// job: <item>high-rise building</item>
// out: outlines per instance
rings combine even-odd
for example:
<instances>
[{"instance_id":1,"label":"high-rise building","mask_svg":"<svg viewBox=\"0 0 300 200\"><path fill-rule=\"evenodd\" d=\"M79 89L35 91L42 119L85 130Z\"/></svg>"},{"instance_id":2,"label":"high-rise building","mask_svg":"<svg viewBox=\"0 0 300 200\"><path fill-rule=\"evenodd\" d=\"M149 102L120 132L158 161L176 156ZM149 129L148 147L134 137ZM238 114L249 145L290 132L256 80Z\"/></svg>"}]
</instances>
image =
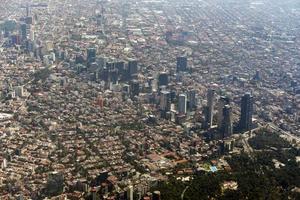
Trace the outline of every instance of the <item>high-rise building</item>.
<instances>
[{"instance_id":1,"label":"high-rise building","mask_svg":"<svg viewBox=\"0 0 300 200\"><path fill-rule=\"evenodd\" d=\"M140 91L140 85L138 81L136 80L134 80L130 82L130 90L131 98L132 98L139 95Z\"/></svg>"},{"instance_id":2,"label":"high-rise building","mask_svg":"<svg viewBox=\"0 0 300 200\"><path fill-rule=\"evenodd\" d=\"M175 103L176 102L177 94L176 90L172 89L170 92L171 103Z\"/></svg>"},{"instance_id":3,"label":"high-rise building","mask_svg":"<svg viewBox=\"0 0 300 200\"><path fill-rule=\"evenodd\" d=\"M24 87L22 86L19 86L15 87L15 93L17 97L23 97L24 95Z\"/></svg>"},{"instance_id":4,"label":"high-rise building","mask_svg":"<svg viewBox=\"0 0 300 200\"><path fill-rule=\"evenodd\" d=\"M115 70L115 62L114 62L110 61L112 62L107 62L106 65L107 70L110 72Z\"/></svg>"},{"instance_id":5,"label":"high-rise building","mask_svg":"<svg viewBox=\"0 0 300 200\"><path fill-rule=\"evenodd\" d=\"M203 106L203 111L202 111L204 116L204 120L202 125L204 128L208 128L209 127L208 123L209 125L208 121L209 117L208 112L209 114L209 109L207 105L205 106Z\"/></svg>"},{"instance_id":6,"label":"high-rise building","mask_svg":"<svg viewBox=\"0 0 300 200\"><path fill-rule=\"evenodd\" d=\"M29 31L29 39L32 41L36 40L35 39L34 26L31 26L30 30Z\"/></svg>"},{"instance_id":7,"label":"high-rise building","mask_svg":"<svg viewBox=\"0 0 300 200\"><path fill-rule=\"evenodd\" d=\"M150 91L148 92L152 92L154 88L155 82L154 83L154 78L151 76L147 78L147 83Z\"/></svg>"},{"instance_id":8,"label":"high-rise building","mask_svg":"<svg viewBox=\"0 0 300 200\"><path fill-rule=\"evenodd\" d=\"M54 171L56 172L53 172L49 173L48 180L47 179L46 189L49 195L53 195L59 193L59 191L62 191L64 187L64 177L63 173Z\"/></svg>"},{"instance_id":9,"label":"high-rise building","mask_svg":"<svg viewBox=\"0 0 300 200\"><path fill-rule=\"evenodd\" d=\"M129 97L130 93L130 86L126 84L124 84L122 90L122 96L123 100L125 100Z\"/></svg>"},{"instance_id":10,"label":"high-rise building","mask_svg":"<svg viewBox=\"0 0 300 200\"><path fill-rule=\"evenodd\" d=\"M92 81L96 81L96 83L99 79L99 71L94 71L92 76L91 79Z\"/></svg>"},{"instance_id":11,"label":"high-rise building","mask_svg":"<svg viewBox=\"0 0 300 200\"><path fill-rule=\"evenodd\" d=\"M108 59L105 57L98 57L96 61L99 66L99 67L101 70L106 68L106 63L107 65Z\"/></svg>"},{"instance_id":12,"label":"high-rise building","mask_svg":"<svg viewBox=\"0 0 300 200\"><path fill-rule=\"evenodd\" d=\"M20 25L21 38L23 41L26 40L29 33L29 27L30 25L24 23Z\"/></svg>"},{"instance_id":13,"label":"high-rise building","mask_svg":"<svg viewBox=\"0 0 300 200\"><path fill-rule=\"evenodd\" d=\"M91 191L92 196L92 200L97 200L97 189L96 188L92 188Z\"/></svg>"},{"instance_id":14,"label":"high-rise building","mask_svg":"<svg viewBox=\"0 0 300 200\"><path fill-rule=\"evenodd\" d=\"M250 93L248 93L244 95L241 100L241 113L239 125L239 128L244 131L248 131L251 130L252 126L252 122L253 106L253 98Z\"/></svg>"},{"instance_id":15,"label":"high-rise building","mask_svg":"<svg viewBox=\"0 0 300 200\"><path fill-rule=\"evenodd\" d=\"M227 104L223 108L223 113L222 126L221 131L222 129L223 138L225 138L231 136L233 132L232 121L232 110L231 106Z\"/></svg>"},{"instance_id":16,"label":"high-rise building","mask_svg":"<svg viewBox=\"0 0 300 200\"><path fill-rule=\"evenodd\" d=\"M27 3L26 10L26 15L28 18L31 14L31 10L29 5Z\"/></svg>"},{"instance_id":17,"label":"high-rise building","mask_svg":"<svg viewBox=\"0 0 300 200\"><path fill-rule=\"evenodd\" d=\"M254 74L253 80L260 81L261 79L261 72L258 70L257 69L255 76Z\"/></svg>"},{"instance_id":18,"label":"high-rise building","mask_svg":"<svg viewBox=\"0 0 300 200\"><path fill-rule=\"evenodd\" d=\"M110 72L110 74L109 72L110 80L113 84L117 84L119 80L119 75L117 70L114 70Z\"/></svg>"},{"instance_id":19,"label":"high-rise building","mask_svg":"<svg viewBox=\"0 0 300 200\"><path fill-rule=\"evenodd\" d=\"M87 51L87 59L88 63L92 63L96 61L96 48L88 48Z\"/></svg>"},{"instance_id":20,"label":"high-rise building","mask_svg":"<svg viewBox=\"0 0 300 200\"><path fill-rule=\"evenodd\" d=\"M184 71L188 70L187 69L187 57L177 57L177 72Z\"/></svg>"},{"instance_id":21,"label":"high-rise building","mask_svg":"<svg viewBox=\"0 0 300 200\"><path fill-rule=\"evenodd\" d=\"M120 79L124 79L124 78L126 75L125 66L125 62L123 61L119 61L115 63L115 67L118 73L118 75L122 78Z\"/></svg>"},{"instance_id":22,"label":"high-rise building","mask_svg":"<svg viewBox=\"0 0 300 200\"><path fill-rule=\"evenodd\" d=\"M128 71L129 77L132 77L133 75L138 73L138 65L136 60L132 59L128 61Z\"/></svg>"},{"instance_id":23,"label":"high-rise building","mask_svg":"<svg viewBox=\"0 0 300 200\"><path fill-rule=\"evenodd\" d=\"M84 58L82 54L77 54L75 57L75 63L78 64L83 64L84 62Z\"/></svg>"},{"instance_id":24,"label":"high-rise building","mask_svg":"<svg viewBox=\"0 0 300 200\"><path fill-rule=\"evenodd\" d=\"M19 34L15 34L11 36L11 41L12 45L20 45L21 43L21 38Z\"/></svg>"},{"instance_id":25,"label":"high-rise building","mask_svg":"<svg viewBox=\"0 0 300 200\"><path fill-rule=\"evenodd\" d=\"M208 111L207 109L208 114L207 112L207 117L206 121L208 129L209 128L211 128L213 124L213 119L214 107L215 91L211 89L208 89L207 96L207 103Z\"/></svg>"},{"instance_id":26,"label":"high-rise building","mask_svg":"<svg viewBox=\"0 0 300 200\"><path fill-rule=\"evenodd\" d=\"M179 114L186 114L187 106L186 107L187 103L187 98L185 94L181 94L179 95L178 104L178 110Z\"/></svg>"},{"instance_id":27,"label":"high-rise building","mask_svg":"<svg viewBox=\"0 0 300 200\"><path fill-rule=\"evenodd\" d=\"M170 97L170 92L168 91L161 91L160 98L160 110L165 111L170 111L171 106Z\"/></svg>"},{"instance_id":28,"label":"high-rise building","mask_svg":"<svg viewBox=\"0 0 300 200\"><path fill-rule=\"evenodd\" d=\"M153 194L153 198L151 199L156 200L161 200L161 195L160 191L154 191Z\"/></svg>"},{"instance_id":29,"label":"high-rise building","mask_svg":"<svg viewBox=\"0 0 300 200\"><path fill-rule=\"evenodd\" d=\"M129 187L128 185L127 194L127 199L129 200L133 200L134 198L134 189L132 185L130 185Z\"/></svg>"},{"instance_id":30,"label":"high-rise building","mask_svg":"<svg viewBox=\"0 0 300 200\"><path fill-rule=\"evenodd\" d=\"M230 99L228 97L222 96L221 96L218 102L218 106L217 107L218 111L217 116L217 120L218 128L221 129L223 121L223 117L224 117L223 113L224 107L225 105L229 105L230 103Z\"/></svg>"},{"instance_id":31,"label":"high-rise building","mask_svg":"<svg viewBox=\"0 0 300 200\"><path fill-rule=\"evenodd\" d=\"M28 24L29 24L33 25L34 21L32 16L27 16L25 19L25 23Z\"/></svg>"},{"instance_id":32,"label":"high-rise building","mask_svg":"<svg viewBox=\"0 0 300 200\"><path fill-rule=\"evenodd\" d=\"M165 85L163 86L167 86L169 84L169 80L168 75L166 72L163 72L159 74L158 81L158 85L159 87Z\"/></svg>"},{"instance_id":33,"label":"high-rise building","mask_svg":"<svg viewBox=\"0 0 300 200\"><path fill-rule=\"evenodd\" d=\"M189 108L190 111L194 110L197 106L196 91L197 90L192 89L194 90L189 90L188 93L188 97L187 95Z\"/></svg>"}]
</instances>

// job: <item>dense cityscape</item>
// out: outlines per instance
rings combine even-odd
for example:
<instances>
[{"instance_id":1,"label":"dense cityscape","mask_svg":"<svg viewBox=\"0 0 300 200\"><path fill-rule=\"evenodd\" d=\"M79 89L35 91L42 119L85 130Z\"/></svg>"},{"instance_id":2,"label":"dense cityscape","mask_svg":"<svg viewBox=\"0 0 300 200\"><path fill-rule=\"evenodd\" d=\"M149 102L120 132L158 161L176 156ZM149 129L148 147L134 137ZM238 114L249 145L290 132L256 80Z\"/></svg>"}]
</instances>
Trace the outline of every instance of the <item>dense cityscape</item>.
<instances>
[{"instance_id":1,"label":"dense cityscape","mask_svg":"<svg viewBox=\"0 0 300 200\"><path fill-rule=\"evenodd\" d=\"M70 199L113 200L242 199L300 199L300 2L295 0L88 0L0 0L0 200L45 199L61 200Z\"/></svg>"}]
</instances>

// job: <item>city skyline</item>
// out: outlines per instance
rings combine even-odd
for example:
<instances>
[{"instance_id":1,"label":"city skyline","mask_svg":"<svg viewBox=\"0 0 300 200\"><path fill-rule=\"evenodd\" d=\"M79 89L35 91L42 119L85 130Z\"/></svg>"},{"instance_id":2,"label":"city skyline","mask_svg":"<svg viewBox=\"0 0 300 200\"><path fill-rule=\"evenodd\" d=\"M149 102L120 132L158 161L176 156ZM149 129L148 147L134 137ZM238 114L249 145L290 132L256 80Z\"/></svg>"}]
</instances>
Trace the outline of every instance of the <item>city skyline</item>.
<instances>
[{"instance_id":1,"label":"city skyline","mask_svg":"<svg viewBox=\"0 0 300 200\"><path fill-rule=\"evenodd\" d=\"M298 199L300 188L299 178L300 162L300 3L296 0L279 1L275 0L113 0L2 0L0 7L0 199L34 199L142 200L247 199Z\"/></svg>"}]
</instances>

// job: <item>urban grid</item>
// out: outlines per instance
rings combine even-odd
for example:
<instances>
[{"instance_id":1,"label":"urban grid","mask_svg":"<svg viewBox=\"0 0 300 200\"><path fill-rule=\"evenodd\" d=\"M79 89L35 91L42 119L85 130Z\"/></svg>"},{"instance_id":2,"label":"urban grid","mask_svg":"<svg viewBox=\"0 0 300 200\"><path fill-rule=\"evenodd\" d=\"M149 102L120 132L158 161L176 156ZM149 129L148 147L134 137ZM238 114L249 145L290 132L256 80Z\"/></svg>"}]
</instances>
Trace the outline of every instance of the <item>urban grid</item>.
<instances>
[{"instance_id":1,"label":"urban grid","mask_svg":"<svg viewBox=\"0 0 300 200\"><path fill-rule=\"evenodd\" d=\"M260 165L254 170L258 177L294 166L295 171L288 170L289 180L279 181L275 174L272 180L279 184L273 189L280 197L265 196L257 199L300 199L300 2L295 0L90 0L0 0L0 200L48 199L59 200L75 199L113 200L220 199L230 191L239 191L244 187L240 178L228 178L237 172L237 167L232 160L238 157L248 159L252 162L263 162L261 157L270 155L270 161ZM220 191L214 196L209 193L205 198L193 197L194 181L209 175L211 181L221 174ZM173 181L175 182L174 197L167 197ZM248 195L231 199L252 199ZM270 144L260 148L262 141Z\"/></svg>"}]
</instances>

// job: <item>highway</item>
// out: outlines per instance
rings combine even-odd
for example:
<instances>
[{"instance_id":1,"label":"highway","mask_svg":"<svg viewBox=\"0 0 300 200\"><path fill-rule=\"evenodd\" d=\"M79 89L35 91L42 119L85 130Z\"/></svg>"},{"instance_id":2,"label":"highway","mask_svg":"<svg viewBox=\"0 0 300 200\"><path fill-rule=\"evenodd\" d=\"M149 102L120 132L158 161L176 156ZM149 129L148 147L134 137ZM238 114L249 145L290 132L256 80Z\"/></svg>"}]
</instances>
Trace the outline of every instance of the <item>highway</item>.
<instances>
[{"instance_id":1,"label":"highway","mask_svg":"<svg viewBox=\"0 0 300 200\"><path fill-rule=\"evenodd\" d=\"M300 143L300 139L299 137L285 131L280 128L274 124L273 123L269 123L268 122L267 127L269 127L278 132L280 132L280 133L285 135L289 137L290 138L292 139L290 140L295 140L298 144Z\"/></svg>"},{"instance_id":2,"label":"highway","mask_svg":"<svg viewBox=\"0 0 300 200\"><path fill-rule=\"evenodd\" d=\"M186 186L186 187L183 191L181 195L181 200L185 199L184 198L184 195L187 190L189 187L190 186Z\"/></svg>"}]
</instances>

